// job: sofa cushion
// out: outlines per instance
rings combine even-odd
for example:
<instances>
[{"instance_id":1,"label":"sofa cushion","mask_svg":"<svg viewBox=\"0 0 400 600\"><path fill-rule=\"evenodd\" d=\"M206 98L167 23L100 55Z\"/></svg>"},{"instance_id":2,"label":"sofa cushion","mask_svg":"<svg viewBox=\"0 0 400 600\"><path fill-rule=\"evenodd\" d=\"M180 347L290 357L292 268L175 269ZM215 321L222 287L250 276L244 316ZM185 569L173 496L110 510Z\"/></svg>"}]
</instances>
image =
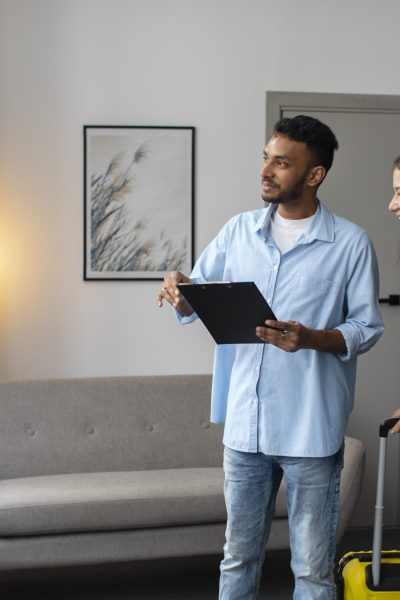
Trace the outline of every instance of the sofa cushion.
<instances>
[{"instance_id":1,"label":"sofa cushion","mask_svg":"<svg viewBox=\"0 0 400 600\"><path fill-rule=\"evenodd\" d=\"M0 448L1 464L0 477L4 479L77 473L150 470L222 466L223 445L222 440L223 426L209 423L211 375L157 375L153 376L104 377L13 382L0 382Z\"/></svg>"},{"instance_id":2,"label":"sofa cushion","mask_svg":"<svg viewBox=\"0 0 400 600\"><path fill-rule=\"evenodd\" d=\"M147 471L88 473L22 478L0 481L0 536L15 536L48 534L64 532L84 532L104 530L116 530L223 522L226 518L223 490L223 468L190 468Z\"/></svg>"},{"instance_id":3,"label":"sofa cushion","mask_svg":"<svg viewBox=\"0 0 400 600\"><path fill-rule=\"evenodd\" d=\"M14 536L129 529L225 522L226 512L223 494L223 468L196 468L192 469L174 469L147 471L113 472L59 475L13 479L0 481L0 536ZM287 517L287 509L279 491L278 495L276 517Z\"/></svg>"}]
</instances>

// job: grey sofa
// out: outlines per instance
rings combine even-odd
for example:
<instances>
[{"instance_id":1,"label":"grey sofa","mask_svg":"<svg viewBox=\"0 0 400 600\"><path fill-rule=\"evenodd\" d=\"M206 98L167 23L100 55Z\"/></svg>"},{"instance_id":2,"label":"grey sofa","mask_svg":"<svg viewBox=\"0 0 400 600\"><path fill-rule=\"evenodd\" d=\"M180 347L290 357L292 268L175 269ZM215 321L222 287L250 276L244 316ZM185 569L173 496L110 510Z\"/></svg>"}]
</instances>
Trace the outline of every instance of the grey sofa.
<instances>
[{"instance_id":1,"label":"grey sofa","mask_svg":"<svg viewBox=\"0 0 400 600\"><path fill-rule=\"evenodd\" d=\"M220 553L224 542L225 510L223 494L222 447L222 426L210 425L208 418L211 377L207 375L142 376L9 382L0 382L0 569L4 570L116 562L177 556ZM347 439L341 503L341 535L357 501L363 473L364 449L358 440ZM288 547L287 519L283 490L280 490L269 545L270 549Z\"/></svg>"}]
</instances>

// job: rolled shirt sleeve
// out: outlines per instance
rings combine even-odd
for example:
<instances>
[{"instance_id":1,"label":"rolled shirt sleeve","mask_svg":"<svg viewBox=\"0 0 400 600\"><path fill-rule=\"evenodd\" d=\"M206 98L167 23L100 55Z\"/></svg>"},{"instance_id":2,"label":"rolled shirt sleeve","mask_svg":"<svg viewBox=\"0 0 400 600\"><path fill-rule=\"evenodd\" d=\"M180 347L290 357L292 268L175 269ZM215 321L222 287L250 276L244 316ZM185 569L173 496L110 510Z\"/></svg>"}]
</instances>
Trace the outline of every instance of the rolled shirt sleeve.
<instances>
[{"instance_id":1,"label":"rolled shirt sleeve","mask_svg":"<svg viewBox=\"0 0 400 600\"><path fill-rule=\"evenodd\" d=\"M367 352L376 343L383 332L384 328L379 308L379 277L376 253L369 236L362 230L354 247L354 252L359 254L355 258L352 272L347 283L345 304L347 311L344 322L336 327L342 334L346 343L347 353L339 356L342 361L347 361L360 354Z\"/></svg>"}]
</instances>

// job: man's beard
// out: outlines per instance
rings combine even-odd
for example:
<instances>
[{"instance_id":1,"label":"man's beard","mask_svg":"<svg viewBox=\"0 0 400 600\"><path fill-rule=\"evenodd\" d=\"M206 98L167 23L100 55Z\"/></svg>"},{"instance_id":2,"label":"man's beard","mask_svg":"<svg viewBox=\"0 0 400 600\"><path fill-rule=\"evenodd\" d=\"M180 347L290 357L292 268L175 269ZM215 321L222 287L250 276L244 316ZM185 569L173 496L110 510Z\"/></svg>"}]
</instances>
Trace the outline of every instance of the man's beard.
<instances>
[{"instance_id":1,"label":"man's beard","mask_svg":"<svg viewBox=\"0 0 400 600\"><path fill-rule=\"evenodd\" d=\"M269 194L262 194L262 197L265 202L273 204L282 204L294 202L300 198L303 192L305 182L307 178L307 173L304 173L296 183L290 188L272 197L269 197ZM270 185L273 185L272 181Z\"/></svg>"}]
</instances>

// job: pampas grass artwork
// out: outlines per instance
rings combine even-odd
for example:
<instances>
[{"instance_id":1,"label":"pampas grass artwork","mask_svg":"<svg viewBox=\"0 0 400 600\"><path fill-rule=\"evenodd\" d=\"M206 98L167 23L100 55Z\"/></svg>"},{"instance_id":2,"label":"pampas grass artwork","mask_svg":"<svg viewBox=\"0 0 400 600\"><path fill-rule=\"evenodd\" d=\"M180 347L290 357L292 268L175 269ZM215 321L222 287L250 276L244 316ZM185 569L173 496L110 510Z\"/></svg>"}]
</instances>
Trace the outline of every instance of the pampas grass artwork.
<instances>
[{"instance_id":1,"label":"pampas grass artwork","mask_svg":"<svg viewBox=\"0 0 400 600\"><path fill-rule=\"evenodd\" d=\"M191 267L190 238L192 227L191 202L191 183L186 174L183 186L180 180L185 172L175 163L187 148L187 143L181 148L178 136L171 139L155 129L155 135L145 135L141 130L139 137L128 138L125 134L120 145L119 136L91 139L90 156L86 158L90 169L86 175L88 200L86 210L88 225L86 235L86 264L92 278L160 278L170 270L188 271ZM106 153L113 149L112 155ZM99 157L95 155L98 149Z\"/></svg>"}]
</instances>

